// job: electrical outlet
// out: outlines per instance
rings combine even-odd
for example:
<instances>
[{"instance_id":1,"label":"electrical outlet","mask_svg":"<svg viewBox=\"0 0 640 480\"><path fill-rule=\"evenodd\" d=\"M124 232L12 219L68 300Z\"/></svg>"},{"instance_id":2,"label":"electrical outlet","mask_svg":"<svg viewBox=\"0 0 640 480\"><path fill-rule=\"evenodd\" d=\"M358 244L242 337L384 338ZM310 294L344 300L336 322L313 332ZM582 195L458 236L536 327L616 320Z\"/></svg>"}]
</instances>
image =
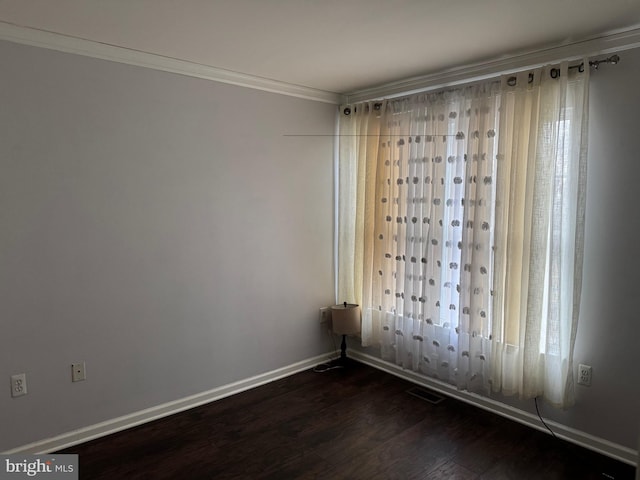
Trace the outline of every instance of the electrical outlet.
<instances>
[{"instance_id":1,"label":"electrical outlet","mask_svg":"<svg viewBox=\"0 0 640 480\"><path fill-rule=\"evenodd\" d=\"M76 382L85 380L86 379L86 375L85 362L82 362L78 363L74 363L71 365L72 371L72 382Z\"/></svg>"},{"instance_id":2,"label":"electrical outlet","mask_svg":"<svg viewBox=\"0 0 640 480\"><path fill-rule=\"evenodd\" d=\"M26 376L25 372L20 374L12 375L11 378L11 397L18 397L27 394L27 389Z\"/></svg>"},{"instance_id":3,"label":"electrical outlet","mask_svg":"<svg viewBox=\"0 0 640 480\"><path fill-rule=\"evenodd\" d=\"M587 365L579 364L578 371L578 379L577 383L581 385L590 386L592 379L592 367Z\"/></svg>"},{"instance_id":4,"label":"electrical outlet","mask_svg":"<svg viewBox=\"0 0 640 480\"><path fill-rule=\"evenodd\" d=\"M320 308L319 313L320 315L319 320L320 318L320 323L323 324L329 323L329 321L331 318L331 308L329 307L322 307L324 308Z\"/></svg>"}]
</instances>

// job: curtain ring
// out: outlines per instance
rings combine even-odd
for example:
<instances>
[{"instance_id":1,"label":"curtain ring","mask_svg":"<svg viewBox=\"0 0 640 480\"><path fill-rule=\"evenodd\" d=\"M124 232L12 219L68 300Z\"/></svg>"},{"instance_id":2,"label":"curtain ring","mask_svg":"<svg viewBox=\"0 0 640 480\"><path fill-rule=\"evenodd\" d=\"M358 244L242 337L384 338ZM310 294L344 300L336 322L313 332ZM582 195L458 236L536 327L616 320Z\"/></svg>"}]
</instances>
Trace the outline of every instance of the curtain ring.
<instances>
[{"instance_id":1,"label":"curtain ring","mask_svg":"<svg viewBox=\"0 0 640 480\"><path fill-rule=\"evenodd\" d=\"M510 86L515 86L517 82L517 80L516 76L512 76L508 78L507 83Z\"/></svg>"},{"instance_id":2,"label":"curtain ring","mask_svg":"<svg viewBox=\"0 0 640 480\"><path fill-rule=\"evenodd\" d=\"M351 109L348 107L346 107L343 111L344 115L350 115L351 113Z\"/></svg>"},{"instance_id":3,"label":"curtain ring","mask_svg":"<svg viewBox=\"0 0 640 480\"><path fill-rule=\"evenodd\" d=\"M534 75L531 71L528 75L528 83L532 83L534 79Z\"/></svg>"},{"instance_id":4,"label":"curtain ring","mask_svg":"<svg viewBox=\"0 0 640 480\"><path fill-rule=\"evenodd\" d=\"M551 78L557 79L560 75L560 70L556 68L552 68L554 69L551 69L550 74Z\"/></svg>"},{"instance_id":5,"label":"curtain ring","mask_svg":"<svg viewBox=\"0 0 640 480\"><path fill-rule=\"evenodd\" d=\"M584 72L584 62L579 65L578 70L580 73Z\"/></svg>"},{"instance_id":6,"label":"curtain ring","mask_svg":"<svg viewBox=\"0 0 640 480\"><path fill-rule=\"evenodd\" d=\"M382 105L383 104L378 102L374 104L374 110L380 110Z\"/></svg>"}]
</instances>

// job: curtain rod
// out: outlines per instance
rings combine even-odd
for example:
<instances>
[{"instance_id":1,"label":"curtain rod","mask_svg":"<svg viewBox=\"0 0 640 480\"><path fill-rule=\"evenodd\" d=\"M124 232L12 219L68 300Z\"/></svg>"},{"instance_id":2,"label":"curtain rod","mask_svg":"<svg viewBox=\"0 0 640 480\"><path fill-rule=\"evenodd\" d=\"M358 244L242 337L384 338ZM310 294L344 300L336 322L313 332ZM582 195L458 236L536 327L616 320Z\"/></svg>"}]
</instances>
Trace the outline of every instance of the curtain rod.
<instances>
[{"instance_id":1,"label":"curtain rod","mask_svg":"<svg viewBox=\"0 0 640 480\"><path fill-rule=\"evenodd\" d=\"M600 64L610 64L615 65L619 63L620 57L616 54L608 57L604 59L600 60L589 61L589 66L597 70L598 70ZM584 71L584 61L578 65L574 65L569 67L571 69L577 68L581 71Z\"/></svg>"},{"instance_id":2,"label":"curtain rod","mask_svg":"<svg viewBox=\"0 0 640 480\"><path fill-rule=\"evenodd\" d=\"M608 64L615 65L619 63L620 59L619 55L615 54L604 59L596 60L591 60L588 62L589 66L595 70L598 70L601 64ZM572 65L567 68L571 69L577 69L581 72L583 72L585 63L581 62L580 64ZM560 70L557 68L550 69L550 74L552 78L557 78L560 74ZM375 110L379 110L382 106L382 102L376 102L372 105ZM506 81L513 86L515 83L517 77L513 76ZM346 115L350 115L352 111L350 107L344 108L342 113ZM533 74L529 73L529 82L533 82ZM431 91L434 92L441 91L450 89L446 88L442 90L438 89ZM471 85L477 82L473 82L467 85ZM403 97L394 97L398 99ZM426 93L429 90L425 90Z\"/></svg>"}]
</instances>

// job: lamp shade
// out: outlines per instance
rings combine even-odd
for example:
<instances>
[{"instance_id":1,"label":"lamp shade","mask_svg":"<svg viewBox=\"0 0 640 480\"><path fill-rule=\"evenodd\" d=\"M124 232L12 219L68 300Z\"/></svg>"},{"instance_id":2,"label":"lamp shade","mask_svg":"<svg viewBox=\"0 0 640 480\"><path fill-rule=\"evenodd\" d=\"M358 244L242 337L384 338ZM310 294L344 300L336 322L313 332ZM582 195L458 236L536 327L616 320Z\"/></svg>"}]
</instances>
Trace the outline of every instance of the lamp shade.
<instances>
[{"instance_id":1,"label":"lamp shade","mask_svg":"<svg viewBox=\"0 0 640 480\"><path fill-rule=\"evenodd\" d=\"M360 306L355 304L346 304L337 305L331 306L332 328L333 332L342 335L350 335L359 333L361 329L361 313Z\"/></svg>"}]
</instances>

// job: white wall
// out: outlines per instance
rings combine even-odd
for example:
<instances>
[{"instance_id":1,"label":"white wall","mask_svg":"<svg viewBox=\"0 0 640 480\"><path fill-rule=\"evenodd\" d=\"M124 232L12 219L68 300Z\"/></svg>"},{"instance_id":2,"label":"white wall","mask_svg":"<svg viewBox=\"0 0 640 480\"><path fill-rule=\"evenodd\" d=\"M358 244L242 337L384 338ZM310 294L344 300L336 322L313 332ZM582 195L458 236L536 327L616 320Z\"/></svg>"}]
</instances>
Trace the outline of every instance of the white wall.
<instances>
[{"instance_id":1,"label":"white wall","mask_svg":"<svg viewBox=\"0 0 640 480\"><path fill-rule=\"evenodd\" d=\"M640 196L640 151L638 147L640 100L640 48L620 53L621 61L618 65L602 67L602 71L592 72L590 90L590 113L587 206L584 275L581 314L575 353L576 363L585 363L593 366L593 383L591 387L577 386L577 406L559 418L585 431L635 449L637 444L640 415L640 315L638 307L640 296L638 277L640 270L640 258L637 247L640 236L640 216L637 211Z\"/></svg>"},{"instance_id":2,"label":"white wall","mask_svg":"<svg viewBox=\"0 0 640 480\"><path fill-rule=\"evenodd\" d=\"M330 137L282 137L287 133L332 133L335 107L318 103L124 65L0 42L0 254L0 384L14 373L27 372L30 394L13 400L0 387L0 451L199 392L281 367L323 352L328 346L317 320L317 306L332 304L332 146ZM635 211L640 165L637 143L640 102L640 49L622 52L622 63L592 74L586 255L582 315L576 347L576 362L593 365L593 386L577 388L577 406L564 412L541 406L546 418L633 449L637 448L640 411L640 362L637 275L640 259L634 252L640 233L640 216ZM70 362L87 361L88 381L70 384ZM502 402L533 413L533 403L502 397Z\"/></svg>"},{"instance_id":3,"label":"white wall","mask_svg":"<svg viewBox=\"0 0 640 480\"><path fill-rule=\"evenodd\" d=\"M640 197L640 150L638 138L640 133L640 48L619 53L622 61L617 66L603 66L600 71L592 71L590 87L590 114L585 258L581 314L575 350L575 372L580 362L593 367L592 387L576 386L576 406L564 411L541 404L541 412L545 418L633 450L638 448L640 409L640 282L640 256L637 245L640 241L640 215L637 211ZM534 400L520 401L516 398L498 396L493 399L535 415ZM379 352L372 348L359 349L365 353L379 357Z\"/></svg>"},{"instance_id":4,"label":"white wall","mask_svg":"<svg viewBox=\"0 0 640 480\"><path fill-rule=\"evenodd\" d=\"M317 320L319 307L333 302L332 241L332 137L287 137L283 134L333 132L335 106L104 61L0 42L0 384L0 451L220 386L316 356L330 347ZM9 375L26 372L30 394L10 399ZM71 384L70 363L86 360L88 380Z\"/></svg>"}]
</instances>

